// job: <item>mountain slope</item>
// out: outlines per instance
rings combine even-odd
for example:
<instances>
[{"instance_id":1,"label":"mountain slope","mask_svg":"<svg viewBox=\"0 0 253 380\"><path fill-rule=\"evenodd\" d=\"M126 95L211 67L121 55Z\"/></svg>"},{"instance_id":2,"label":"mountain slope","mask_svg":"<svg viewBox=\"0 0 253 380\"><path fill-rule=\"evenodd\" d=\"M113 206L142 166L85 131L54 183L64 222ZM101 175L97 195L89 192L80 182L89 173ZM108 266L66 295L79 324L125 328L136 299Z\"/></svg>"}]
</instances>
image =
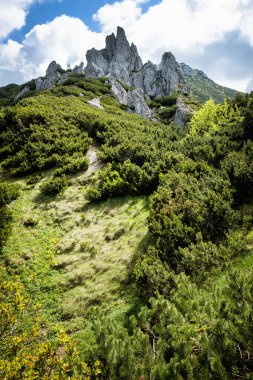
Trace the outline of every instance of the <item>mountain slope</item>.
<instances>
[{"instance_id":1,"label":"mountain slope","mask_svg":"<svg viewBox=\"0 0 253 380\"><path fill-rule=\"evenodd\" d=\"M181 63L180 66L184 76L184 78L190 89L190 94L198 99L199 101L204 102L211 98L217 103L219 103L228 98L233 98L238 92L238 91L219 85L209 78L207 76L204 72L200 70L194 69L184 63Z\"/></svg>"},{"instance_id":2,"label":"mountain slope","mask_svg":"<svg viewBox=\"0 0 253 380\"><path fill-rule=\"evenodd\" d=\"M253 155L253 95L241 94L232 100L219 105L210 100L196 111L186 128L178 128L169 120L180 97L172 96L154 98L152 106L158 109L164 123L155 122L129 112L112 96L109 78L85 78L83 74L70 73L65 83L37 92L9 107L0 107L0 174L4 182L0 184L0 233L4 238L0 246L0 286L19 281L28 300L21 308L21 318L15 319L22 297L6 290L3 311L14 310L14 317L9 312L11 327L0 341L0 379L32 378L26 364L36 362L40 372L32 371L33 378L55 380L54 359L49 368L45 357L61 360L65 352L66 334L62 338L60 347L55 344L64 327L70 336L77 336L80 357L86 361L79 367L71 365L71 359L78 357L76 351L70 351L68 364L64 365L59 379L77 379L90 378L92 372L87 368L99 359L99 369L92 378L123 380L150 379L224 379L251 378L253 367L252 307L253 299L252 243ZM33 330L41 346L39 360L30 335ZM38 312L36 329L31 329L27 319L35 320L30 305ZM45 342L54 344L55 349L45 353ZM13 351L7 347L14 331Z\"/></svg>"}]
</instances>

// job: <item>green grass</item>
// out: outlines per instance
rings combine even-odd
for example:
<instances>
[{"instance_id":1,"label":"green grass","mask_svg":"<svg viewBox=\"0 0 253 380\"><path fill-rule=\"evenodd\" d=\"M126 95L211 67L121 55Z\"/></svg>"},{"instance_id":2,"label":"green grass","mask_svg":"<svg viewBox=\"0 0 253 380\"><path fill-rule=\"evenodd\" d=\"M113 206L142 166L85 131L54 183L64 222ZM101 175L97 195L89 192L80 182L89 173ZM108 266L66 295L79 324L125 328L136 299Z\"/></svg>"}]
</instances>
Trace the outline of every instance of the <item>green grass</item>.
<instances>
[{"instance_id":1,"label":"green grass","mask_svg":"<svg viewBox=\"0 0 253 380\"><path fill-rule=\"evenodd\" d=\"M4 256L11 272L20 275L28 290L33 296L36 301L42 304L43 318L51 329L62 324L70 331L77 331L83 328L87 322L85 318L92 316L95 309L104 310L105 314L110 312L124 314L133 301L127 286L135 260L145 247L145 238L148 232L147 223L148 210L146 197L141 196L110 199L99 204L89 204L85 198L85 194L89 185L96 173L96 169L101 166L94 156L94 147L91 155L93 163L87 171L70 177L71 184L64 193L54 198L40 197L40 188L42 183L53 175L52 171L44 172L44 177L37 177L36 185L26 185L30 182L28 177L19 182L22 188L20 197L11 204L14 218L12 233L4 249Z\"/></svg>"},{"instance_id":2,"label":"green grass","mask_svg":"<svg viewBox=\"0 0 253 380\"><path fill-rule=\"evenodd\" d=\"M122 284L128 279L136 255L141 251L143 238L147 233L146 219L148 214L145 197L125 197L127 198L111 199L98 205L85 207L85 211L79 211L76 216L75 227L70 219L68 231L61 242L60 254L57 258L62 274L59 285L64 288L63 309L66 318L89 314L89 305L110 308L115 303L122 303L121 297L123 290ZM72 250L67 249L69 242Z\"/></svg>"}]
</instances>

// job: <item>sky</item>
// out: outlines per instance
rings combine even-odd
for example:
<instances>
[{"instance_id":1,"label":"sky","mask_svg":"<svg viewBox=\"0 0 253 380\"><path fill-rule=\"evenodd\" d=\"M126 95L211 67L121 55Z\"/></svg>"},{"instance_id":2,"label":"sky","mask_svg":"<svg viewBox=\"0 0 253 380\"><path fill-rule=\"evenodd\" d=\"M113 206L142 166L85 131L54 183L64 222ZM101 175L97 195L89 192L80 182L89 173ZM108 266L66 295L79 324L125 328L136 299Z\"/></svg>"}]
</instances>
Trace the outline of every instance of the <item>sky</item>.
<instances>
[{"instance_id":1,"label":"sky","mask_svg":"<svg viewBox=\"0 0 253 380\"><path fill-rule=\"evenodd\" d=\"M178 62L184 62L192 67L202 70L212 79L218 83L242 91L253 91L253 0L94 0L0 0L0 87L9 83L23 83L33 78L44 75L47 67L51 61L55 60L65 68L68 64L72 67L81 62L85 62L85 55L87 50L93 47L100 49L104 47L105 36L116 31L117 26L121 26L125 29L129 42L134 42L144 62L150 60L158 64L164 51L171 51L175 56Z\"/></svg>"}]
</instances>

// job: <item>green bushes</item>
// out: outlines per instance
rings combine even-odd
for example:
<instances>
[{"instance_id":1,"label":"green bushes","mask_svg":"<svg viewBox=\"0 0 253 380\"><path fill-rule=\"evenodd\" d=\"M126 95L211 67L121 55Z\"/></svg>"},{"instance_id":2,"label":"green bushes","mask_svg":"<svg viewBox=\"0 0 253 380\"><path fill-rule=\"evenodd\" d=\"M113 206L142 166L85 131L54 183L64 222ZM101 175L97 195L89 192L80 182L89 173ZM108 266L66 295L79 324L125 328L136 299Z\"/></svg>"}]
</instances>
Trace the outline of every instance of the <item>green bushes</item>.
<instances>
[{"instance_id":1,"label":"green bushes","mask_svg":"<svg viewBox=\"0 0 253 380\"><path fill-rule=\"evenodd\" d=\"M10 209L8 208L8 204L10 203L18 197L19 193L19 189L17 185L13 185L7 182L4 182L0 183L0 252L1 254L3 244L4 244L8 237L10 233L11 229L12 214Z\"/></svg>"},{"instance_id":2,"label":"green bushes","mask_svg":"<svg viewBox=\"0 0 253 380\"><path fill-rule=\"evenodd\" d=\"M216 239L225 234L229 226L233 219L233 211L231 207L233 200L229 182L222 179L215 175L213 178L204 177L198 180L191 175L170 171L166 176L161 178L161 184L151 200L151 212L149 220L150 230L158 240L160 248L165 256L171 261L173 267L173 255L177 255L176 250L180 247L184 247L195 241L197 233L201 232L204 238L208 240Z\"/></svg>"},{"instance_id":3,"label":"green bushes","mask_svg":"<svg viewBox=\"0 0 253 380\"><path fill-rule=\"evenodd\" d=\"M68 86L73 85L78 87L86 91L88 91L92 93L97 96L101 95L106 94L111 91L110 90L111 86L110 84L105 84L106 79L104 78L93 79L85 78L84 75L80 74L72 74L63 84L63 86Z\"/></svg>"},{"instance_id":4,"label":"green bushes","mask_svg":"<svg viewBox=\"0 0 253 380\"><path fill-rule=\"evenodd\" d=\"M3 182L1 183L0 184L0 207L2 207L8 204L17 198L19 194L19 188L17 185L13 185L7 182Z\"/></svg>"},{"instance_id":5,"label":"green bushes","mask_svg":"<svg viewBox=\"0 0 253 380\"><path fill-rule=\"evenodd\" d=\"M99 180L98 184L96 188L92 188L88 191L87 198L91 201L98 201L106 199L115 196L119 196L124 194L125 190L126 184L122 178L121 178L119 173L115 170L112 170L112 166L108 165L106 169L102 171L100 171Z\"/></svg>"},{"instance_id":6,"label":"green bushes","mask_svg":"<svg viewBox=\"0 0 253 380\"><path fill-rule=\"evenodd\" d=\"M144 194L150 194L156 187L158 183L158 178L157 173L153 173L148 164L142 167L142 168L126 159L122 164L114 165L108 163L107 167L99 172L98 179L95 185L88 192L88 199L91 201L100 201L114 196Z\"/></svg>"},{"instance_id":7,"label":"green bushes","mask_svg":"<svg viewBox=\"0 0 253 380\"><path fill-rule=\"evenodd\" d=\"M37 170L48 169L54 167L61 167L63 163L68 161L70 166L66 170L72 172L76 169L87 166L85 162L84 156L90 146L91 140L86 132L80 129L77 115L79 111L78 106L74 110L71 103L62 99L41 95L37 97L23 100L14 107L4 109L3 116L4 124L1 131L1 157L3 161L3 167L9 171L12 175L25 175L33 172ZM75 161L71 168L71 160Z\"/></svg>"},{"instance_id":8,"label":"green bushes","mask_svg":"<svg viewBox=\"0 0 253 380\"><path fill-rule=\"evenodd\" d=\"M173 105L172 106L164 108L158 110L158 114L160 118L164 121L170 121L170 120L174 115L176 111L176 107L177 106Z\"/></svg>"},{"instance_id":9,"label":"green bushes","mask_svg":"<svg viewBox=\"0 0 253 380\"><path fill-rule=\"evenodd\" d=\"M43 183L40 188L41 194L45 196L54 196L60 193L68 186L68 182L65 175L62 175L46 181L44 182Z\"/></svg>"},{"instance_id":10,"label":"green bushes","mask_svg":"<svg viewBox=\"0 0 253 380\"><path fill-rule=\"evenodd\" d=\"M16 95L20 92L20 86L16 84L9 84L9 85L2 87L0 87L0 106L4 106L8 105L13 104L14 99Z\"/></svg>"},{"instance_id":11,"label":"green bushes","mask_svg":"<svg viewBox=\"0 0 253 380\"><path fill-rule=\"evenodd\" d=\"M153 98L152 101L161 105L165 107L167 107L175 105L177 101L177 95L171 95L173 96L169 96L157 97Z\"/></svg>"},{"instance_id":12,"label":"green bushes","mask_svg":"<svg viewBox=\"0 0 253 380\"><path fill-rule=\"evenodd\" d=\"M240 152L233 151L228 154L222 162L221 165L222 169L227 173L236 191L236 201L241 202L245 202L245 200L252 196L253 180L253 144L251 141L247 141Z\"/></svg>"},{"instance_id":13,"label":"green bushes","mask_svg":"<svg viewBox=\"0 0 253 380\"><path fill-rule=\"evenodd\" d=\"M253 337L251 325L252 314L253 290L252 284L253 276L250 270L243 272L234 269L226 277L226 286L213 285L212 290L200 289L183 273L171 278L173 289L168 297L157 295L150 299L148 305L142 307L138 314L131 317L129 323L129 329L107 318L97 329L98 340L106 362L107 376L113 378L118 375L122 378L127 378L127 374L131 373L131 378L178 379L237 379L238 375L246 379L251 379L253 367L252 355ZM110 343L105 347L105 336Z\"/></svg>"},{"instance_id":14,"label":"green bushes","mask_svg":"<svg viewBox=\"0 0 253 380\"><path fill-rule=\"evenodd\" d=\"M54 176L60 176L63 174L73 174L77 173L81 171L85 171L88 169L89 165L89 161L87 157L84 157L80 158L74 158L69 162L65 163L67 164L62 163L60 168L56 169L54 173Z\"/></svg>"}]
</instances>

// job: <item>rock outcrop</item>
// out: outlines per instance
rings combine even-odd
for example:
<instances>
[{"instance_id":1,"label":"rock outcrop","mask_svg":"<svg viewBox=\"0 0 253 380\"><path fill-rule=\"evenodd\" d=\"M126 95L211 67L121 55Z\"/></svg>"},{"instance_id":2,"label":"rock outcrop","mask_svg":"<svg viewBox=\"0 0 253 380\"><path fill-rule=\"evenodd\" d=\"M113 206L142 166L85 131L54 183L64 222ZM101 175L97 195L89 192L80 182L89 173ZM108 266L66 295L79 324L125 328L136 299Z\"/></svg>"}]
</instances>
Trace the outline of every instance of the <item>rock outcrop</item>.
<instances>
[{"instance_id":1,"label":"rock outcrop","mask_svg":"<svg viewBox=\"0 0 253 380\"><path fill-rule=\"evenodd\" d=\"M186 104L185 104L181 98L182 97L178 97L176 105L176 110L175 114L173 118L173 122L177 125L181 127L185 126L189 118L189 116L193 114L193 110Z\"/></svg>"},{"instance_id":2,"label":"rock outcrop","mask_svg":"<svg viewBox=\"0 0 253 380\"><path fill-rule=\"evenodd\" d=\"M129 110L138 114L144 117L149 118L151 117L151 112L147 104L143 90L139 88L126 90L115 78L111 77L110 79L111 85L112 83L111 91L117 100L122 104L126 105L129 109Z\"/></svg>"},{"instance_id":3,"label":"rock outcrop","mask_svg":"<svg viewBox=\"0 0 253 380\"><path fill-rule=\"evenodd\" d=\"M118 27L116 36L112 34L106 37L106 45L104 49L100 50L92 49L88 51L86 55L87 63L84 74L88 77L110 76L120 81L125 85L129 86L133 86L138 89L142 89L146 95L160 97L166 95L171 95L175 92L183 92L188 93L188 88L186 84L180 67L172 53L164 53L160 64L156 65L149 61L144 66L138 53L137 48L133 43L130 45L122 28Z\"/></svg>"},{"instance_id":4,"label":"rock outcrop","mask_svg":"<svg viewBox=\"0 0 253 380\"><path fill-rule=\"evenodd\" d=\"M163 53L161 64L157 65L149 61L143 65L136 46L133 43L130 45L122 28L118 26L116 37L113 33L106 37L105 48L101 50L93 49L89 50L86 55L87 63L85 70L85 76L89 78L95 78L103 76L108 76L112 84L112 92L120 103L127 105L130 109L134 109L136 113L146 117L150 117L151 113L147 105L144 95L151 97L161 97L167 95L171 95L174 93L180 93L189 94L189 89L184 79L181 68L172 53ZM126 87L130 88L127 92ZM134 104L135 100L138 103Z\"/></svg>"},{"instance_id":5,"label":"rock outcrop","mask_svg":"<svg viewBox=\"0 0 253 380\"><path fill-rule=\"evenodd\" d=\"M205 79L208 79L208 76L201 70L191 68L191 67L184 63L180 63L180 67L183 74L184 75L189 76L194 78L200 75L201 76Z\"/></svg>"},{"instance_id":6,"label":"rock outcrop","mask_svg":"<svg viewBox=\"0 0 253 380\"><path fill-rule=\"evenodd\" d=\"M110 79L111 87L111 91L112 93L115 97L121 104L128 105L128 94L124 87L114 78L111 77Z\"/></svg>"},{"instance_id":7,"label":"rock outcrop","mask_svg":"<svg viewBox=\"0 0 253 380\"><path fill-rule=\"evenodd\" d=\"M25 86L16 96L14 99L15 104L19 99L20 99L26 95L26 94L30 92L30 90L29 86Z\"/></svg>"},{"instance_id":8,"label":"rock outcrop","mask_svg":"<svg viewBox=\"0 0 253 380\"><path fill-rule=\"evenodd\" d=\"M144 97L144 93L142 89L138 88L135 89L128 92L128 104L127 102L128 107L136 113L146 118L150 118L151 116L151 112L146 102Z\"/></svg>"},{"instance_id":9,"label":"rock outcrop","mask_svg":"<svg viewBox=\"0 0 253 380\"><path fill-rule=\"evenodd\" d=\"M101 109L105 109L104 108L100 103L100 99L99 98L95 98L87 102L89 104L94 107Z\"/></svg>"},{"instance_id":10,"label":"rock outcrop","mask_svg":"<svg viewBox=\"0 0 253 380\"><path fill-rule=\"evenodd\" d=\"M49 65L46 71L46 75L44 78L40 77L36 79L35 80L36 91L47 89L52 87L57 83L62 83L66 80L68 79L71 74L71 71L65 72L59 64L58 64L54 61L52 61Z\"/></svg>"},{"instance_id":11,"label":"rock outcrop","mask_svg":"<svg viewBox=\"0 0 253 380\"><path fill-rule=\"evenodd\" d=\"M85 70L84 64L82 61L79 66L77 64L75 67L74 66L73 73L78 74L84 74Z\"/></svg>"},{"instance_id":12,"label":"rock outcrop","mask_svg":"<svg viewBox=\"0 0 253 380\"><path fill-rule=\"evenodd\" d=\"M117 37L113 33L106 37L106 44L105 48L101 50L93 49L89 50L86 55L87 63L85 70L86 77L111 76L121 81L126 85L132 85L131 75L133 72L141 70L143 65L135 45L133 44L130 46L125 34L125 30L118 26L117 31Z\"/></svg>"},{"instance_id":13,"label":"rock outcrop","mask_svg":"<svg viewBox=\"0 0 253 380\"><path fill-rule=\"evenodd\" d=\"M72 70L65 71L55 61L51 62L47 69L45 78L40 77L35 80L36 90L42 90L50 88L56 84L61 84L68 79L72 73L80 74L84 74L86 78L108 77L108 82L112 84L111 91L118 101L128 107L129 112L135 112L147 118L151 117L152 113L147 104L151 97L162 97L166 95L179 94L188 94L189 90L188 86L185 82L183 72L184 67L179 65L172 53L168 52L164 53L162 57L161 63L157 65L149 61L143 65L141 58L138 53L137 47L133 43L130 45L126 37L124 29L118 26L116 37L113 33L106 37L104 49L98 50L94 48L86 52L87 64L85 68L83 62ZM182 125L187 118L186 111L181 101L176 104L177 110L174 120ZM99 108L102 107L98 101L94 103L94 99L89 103Z\"/></svg>"}]
</instances>

